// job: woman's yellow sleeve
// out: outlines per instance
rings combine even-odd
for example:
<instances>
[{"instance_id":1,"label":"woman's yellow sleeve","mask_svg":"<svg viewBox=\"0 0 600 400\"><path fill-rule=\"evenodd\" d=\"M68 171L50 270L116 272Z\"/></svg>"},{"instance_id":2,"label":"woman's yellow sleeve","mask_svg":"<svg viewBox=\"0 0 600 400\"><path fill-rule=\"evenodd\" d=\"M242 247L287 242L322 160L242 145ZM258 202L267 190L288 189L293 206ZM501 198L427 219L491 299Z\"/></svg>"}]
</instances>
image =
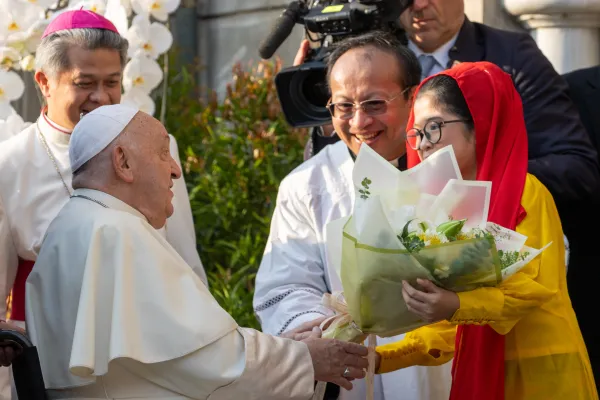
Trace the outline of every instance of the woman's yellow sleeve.
<instances>
[{"instance_id":1,"label":"woman's yellow sleeve","mask_svg":"<svg viewBox=\"0 0 600 400\"><path fill-rule=\"evenodd\" d=\"M518 232L528 237L527 246L539 249L552 242L549 247L517 273L496 287L490 288L480 288L472 291L459 293L460 307L450 321L457 324L472 324L481 325L488 324L500 334L507 334L522 317L547 302L559 292L560 274L565 274L564 240L560 220L552 197L545 187L532 175L528 175L522 199L522 204L528 214L517 227Z\"/></svg>"},{"instance_id":2,"label":"woman's yellow sleeve","mask_svg":"<svg viewBox=\"0 0 600 400\"><path fill-rule=\"evenodd\" d=\"M381 360L377 373L385 373L415 365L432 366L442 365L452 359L454 352L454 348L456 332L456 326L446 321L443 321L419 328L406 334L403 340L396 342L376 347L376 352L380 354Z\"/></svg>"}]
</instances>

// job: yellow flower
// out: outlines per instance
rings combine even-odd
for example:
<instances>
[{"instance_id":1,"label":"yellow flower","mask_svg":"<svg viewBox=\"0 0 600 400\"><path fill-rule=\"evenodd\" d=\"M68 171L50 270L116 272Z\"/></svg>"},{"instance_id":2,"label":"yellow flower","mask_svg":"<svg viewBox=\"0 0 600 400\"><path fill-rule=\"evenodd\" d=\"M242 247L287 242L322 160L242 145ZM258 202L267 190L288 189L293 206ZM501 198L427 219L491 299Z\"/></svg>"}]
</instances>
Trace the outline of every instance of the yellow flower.
<instances>
[{"instance_id":1,"label":"yellow flower","mask_svg":"<svg viewBox=\"0 0 600 400\"><path fill-rule=\"evenodd\" d=\"M434 245L441 244L442 242L440 238L438 236L434 235L429 235L427 238L427 239L430 243L430 245Z\"/></svg>"},{"instance_id":2,"label":"yellow flower","mask_svg":"<svg viewBox=\"0 0 600 400\"><path fill-rule=\"evenodd\" d=\"M470 234L461 232L457 234L456 237L457 240L467 240L472 238Z\"/></svg>"}]
</instances>

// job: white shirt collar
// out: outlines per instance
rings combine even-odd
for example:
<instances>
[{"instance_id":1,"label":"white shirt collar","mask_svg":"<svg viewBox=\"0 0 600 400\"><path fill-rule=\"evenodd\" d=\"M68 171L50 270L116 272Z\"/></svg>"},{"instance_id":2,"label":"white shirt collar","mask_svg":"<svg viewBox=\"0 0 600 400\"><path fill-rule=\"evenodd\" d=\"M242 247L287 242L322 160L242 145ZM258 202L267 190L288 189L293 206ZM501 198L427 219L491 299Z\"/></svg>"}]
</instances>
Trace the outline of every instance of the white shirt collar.
<instances>
[{"instance_id":1,"label":"white shirt collar","mask_svg":"<svg viewBox=\"0 0 600 400\"><path fill-rule=\"evenodd\" d=\"M40 114L37 122L39 128L44 136L47 140L57 144L68 145L70 140L70 133L72 130L63 127L50 120L48 116L44 114L45 110Z\"/></svg>"},{"instance_id":2,"label":"white shirt collar","mask_svg":"<svg viewBox=\"0 0 600 400\"><path fill-rule=\"evenodd\" d=\"M426 53L417 46L413 41L409 39L408 48L418 57L423 54L430 55L434 57L442 69L446 69L450 60L449 52L455 44L459 33L458 31L450 40L431 53Z\"/></svg>"},{"instance_id":3,"label":"white shirt collar","mask_svg":"<svg viewBox=\"0 0 600 400\"><path fill-rule=\"evenodd\" d=\"M90 198L107 206L108 208L125 212L138 217L147 222L147 218L138 210L119 199L107 193L98 190L92 189L83 188L79 188L73 191L73 196L82 196L84 201L91 201L84 198L86 197Z\"/></svg>"}]
</instances>

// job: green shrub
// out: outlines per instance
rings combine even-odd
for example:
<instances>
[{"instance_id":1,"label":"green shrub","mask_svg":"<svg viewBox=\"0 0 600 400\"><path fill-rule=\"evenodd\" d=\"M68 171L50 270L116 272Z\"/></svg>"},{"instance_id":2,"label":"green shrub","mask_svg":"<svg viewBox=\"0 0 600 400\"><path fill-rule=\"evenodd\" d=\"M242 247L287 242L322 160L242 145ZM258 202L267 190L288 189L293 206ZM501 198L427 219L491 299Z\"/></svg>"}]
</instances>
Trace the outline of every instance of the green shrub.
<instances>
[{"instance_id":1,"label":"green shrub","mask_svg":"<svg viewBox=\"0 0 600 400\"><path fill-rule=\"evenodd\" d=\"M248 68L237 65L233 68L232 84L228 85L226 95L220 100L212 90L208 95L209 101L202 101L191 73L184 69L170 74L167 95L166 129L177 138L195 222L199 253L209 278L210 290L225 310L229 312L241 326L260 328L252 310L255 276L262 257L269 231L270 222L280 181L303 160L303 150L307 135L306 130L291 129L284 119L277 97L273 79L280 68L280 63L261 62Z\"/></svg>"}]
</instances>

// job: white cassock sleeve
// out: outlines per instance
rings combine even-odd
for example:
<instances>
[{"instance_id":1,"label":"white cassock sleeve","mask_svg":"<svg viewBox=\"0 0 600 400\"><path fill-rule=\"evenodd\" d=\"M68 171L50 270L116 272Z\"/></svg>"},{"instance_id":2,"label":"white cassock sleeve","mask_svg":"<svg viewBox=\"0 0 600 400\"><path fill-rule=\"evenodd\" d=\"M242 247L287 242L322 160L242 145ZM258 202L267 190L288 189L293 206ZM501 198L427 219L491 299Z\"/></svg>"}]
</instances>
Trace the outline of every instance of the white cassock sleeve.
<instances>
[{"instance_id":1,"label":"white cassock sleeve","mask_svg":"<svg viewBox=\"0 0 600 400\"><path fill-rule=\"evenodd\" d=\"M181 178L174 181L173 191L174 195L173 201L174 211L173 215L168 219L165 227L167 240L176 250L181 256L192 268L207 286L208 284L207 277L197 250L197 246L194 222L186 184L183 175ZM176 139L170 134L170 148L171 154L180 168L182 167L179 155Z\"/></svg>"},{"instance_id":2,"label":"white cassock sleeve","mask_svg":"<svg viewBox=\"0 0 600 400\"><path fill-rule=\"evenodd\" d=\"M251 329L239 328L208 346L184 357L165 362L153 364L144 364L128 359L116 360L119 364L133 373L169 390L194 399L225 400L231 399L266 400L277 400L281 399L296 400L308 399L313 395L314 375L311 358L304 343L269 336Z\"/></svg>"},{"instance_id":3,"label":"white cassock sleeve","mask_svg":"<svg viewBox=\"0 0 600 400\"><path fill-rule=\"evenodd\" d=\"M0 319L5 319L7 310L6 304L6 300L12 288L13 283L18 265L18 255L12 237L7 213L4 206L2 197L0 195Z\"/></svg>"},{"instance_id":4,"label":"white cassock sleeve","mask_svg":"<svg viewBox=\"0 0 600 400\"><path fill-rule=\"evenodd\" d=\"M280 188L272 221L270 233L264 255L257 274L254 301L254 309L261 323L263 331L271 334L278 335L299 325L332 313L321 305L322 295L328 291L325 275L325 261L319 245L310 210L305 204L295 197L292 191L290 181L284 182Z\"/></svg>"}]
</instances>

